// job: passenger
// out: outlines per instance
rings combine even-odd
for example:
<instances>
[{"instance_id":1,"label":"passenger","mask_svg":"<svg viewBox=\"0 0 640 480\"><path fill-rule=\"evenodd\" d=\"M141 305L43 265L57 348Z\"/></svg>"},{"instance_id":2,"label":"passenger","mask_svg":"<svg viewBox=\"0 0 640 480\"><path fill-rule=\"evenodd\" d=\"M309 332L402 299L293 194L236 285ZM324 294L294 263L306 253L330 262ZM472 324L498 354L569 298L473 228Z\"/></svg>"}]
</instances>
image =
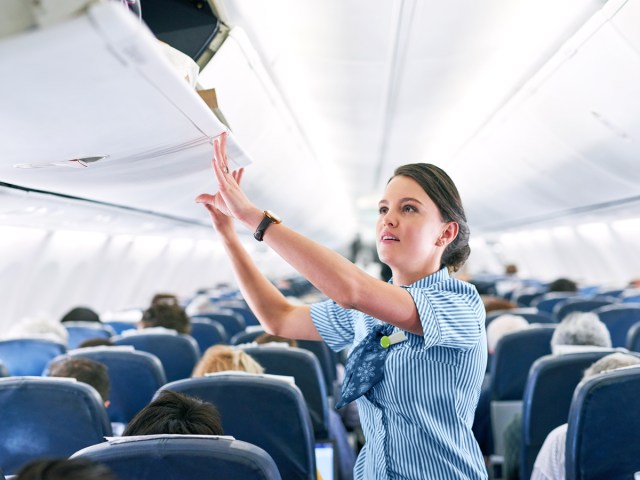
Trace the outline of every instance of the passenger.
<instances>
[{"instance_id":1,"label":"passenger","mask_svg":"<svg viewBox=\"0 0 640 480\"><path fill-rule=\"evenodd\" d=\"M100 317L95 311L88 307L81 307L83 306L73 308L69 311L61 318L60 322L82 321L91 322L100 322Z\"/></svg>"},{"instance_id":2,"label":"passenger","mask_svg":"<svg viewBox=\"0 0 640 480\"><path fill-rule=\"evenodd\" d=\"M93 461L88 458L51 458L34 460L23 466L13 480L117 480L117 478L107 466Z\"/></svg>"},{"instance_id":3,"label":"passenger","mask_svg":"<svg viewBox=\"0 0 640 480\"><path fill-rule=\"evenodd\" d=\"M571 280L564 278L559 278L552 282L548 286L548 292L577 292L577 284Z\"/></svg>"},{"instance_id":4,"label":"passenger","mask_svg":"<svg viewBox=\"0 0 640 480\"><path fill-rule=\"evenodd\" d=\"M557 427L548 434L541 448L535 461L531 477L531 480L565 480L565 453L566 439L568 424L566 423ZM629 354L619 353L613 353L600 359L593 364L584 372L583 381L595 375L612 371L621 368L640 364L640 358ZM615 409L615 404L611 406Z\"/></svg>"},{"instance_id":5,"label":"passenger","mask_svg":"<svg viewBox=\"0 0 640 480\"><path fill-rule=\"evenodd\" d=\"M152 305L144 311L142 318L139 324L141 328L155 328L160 327L176 331L183 334L189 334L191 330L190 320L180 305L164 303L151 304Z\"/></svg>"},{"instance_id":6,"label":"passenger","mask_svg":"<svg viewBox=\"0 0 640 480\"><path fill-rule=\"evenodd\" d=\"M101 398L105 407L108 408L110 404L109 396L110 392L110 381L107 367L103 363L90 359L79 357L63 357L50 365L47 371L47 376L53 377L74 378L78 381L89 385L97 391ZM122 423L116 422L111 422L113 436L119 436L126 426Z\"/></svg>"},{"instance_id":7,"label":"passenger","mask_svg":"<svg viewBox=\"0 0 640 480\"><path fill-rule=\"evenodd\" d=\"M152 298L151 305L163 304L174 305L180 305L179 300L177 296L173 294L162 293L158 293Z\"/></svg>"},{"instance_id":8,"label":"passenger","mask_svg":"<svg viewBox=\"0 0 640 480\"><path fill-rule=\"evenodd\" d=\"M90 359L78 357L64 357L54 362L48 367L47 376L52 377L74 378L78 381L89 385L97 391L102 399L105 407L109 407L109 400L110 382L107 367L101 363Z\"/></svg>"},{"instance_id":9,"label":"passenger","mask_svg":"<svg viewBox=\"0 0 640 480\"><path fill-rule=\"evenodd\" d=\"M612 344L610 333L606 326L595 313L589 312L573 312L569 314L559 323L554 332L551 341L552 353L562 353L568 351L591 349L598 347L611 348Z\"/></svg>"},{"instance_id":10,"label":"passenger","mask_svg":"<svg viewBox=\"0 0 640 480\"><path fill-rule=\"evenodd\" d=\"M54 319L48 317L46 314L41 313L30 317L24 318L11 326L2 338L3 340L16 339L39 339L53 341L64 345L68 345L68 333L65 327Z\"/></svg>"},{"instance_id":11,"label":"passenger","mask_svg":"<svg viewBox=\"0 0 640 480\"><path fill-rule=\"evenodd\" d=\"M215 406L193 397L176 392L165 390L160 392L159 396L146 406L133 418L124 431L122 436L154 435L159 434L202 435L224 435L219 412Z\"/></svg>"},{"instance_id":12,"label":"passenger","mask_svg":"<svg viewBox=\"0 0 640 480\"><path fill-rule=\"evenodd\" d=\"M605 324L601 322L596 314L589 312L573 312L565 317L557 326L552 336L551 343L552 354L559 354L578 351L586 351L612 347L610 334ZM519 463L522 432L522 415L518 414L509 424L504 431L504 442L505 448L503 474L504 480L513 480L519 478Z\"/></svg>"},{"instance_id":13,"label":"passenger","mask_svg":"<svg viewBox=\"0 0 640 480\"><path fill-rule=\"evenodd\" d=\"M241 371L251 373L260 374L264 372L264 368L242 349L238 349L223 345L214 345L206 350L202 357L194 369L192 377L201 377L207 374L225 371Z\"/></svg>"},{"instance_id":14,"label":"passenger","mask_svg":"<svg viewBox=\"0 0 640 480\"><path fill-rule=\"evenodd\" d=\"M229 256L243 296L269 333L297 339L324 340L336 351L355 346L349 360L340 406L357 397L366 442L355 467L355 478L448 478L480 479L488 477L481 453L470 429L485 369L487 351L484 326L484 309L476 288L449 276L463 265L469 254L469 231L457 188L445 172L431 164L411 164L397 168L387 185L379 207L377 243L380 258L394 272L390 284L369 275L340 255L293 231L273 215L254 206L239 187L242 171L228 172L224 134L214 140L214 170L218 185L217 195L202 194L195 200L205 206ZM293 305L261 274L240 241L233 223L234 217L302 274L331 300L309 306ZM365 347L375 349L375 362L356 364ZM347 380L356 367L360 368L360 384ZM386 378L371 373L380 373L386 355ZM390 346L387 350L379 347L382 335Z\"/></svg>"},{"instance_id":15,"label":"passenger","mask_svg":"<svg viewBox=\"0 0 640 480\"><path fill-rule=\"evenodd\" d=\"M510 310L518 307L517 305L505 299L490 295L483 295L481 296L486 313L503 310Z\"/></svg>"},{"instance_id":16,"label":"passenger","mask_svg":"<svg viewBox=\"0 0 640 480\"><path fill-rule=\"evenodd\" d=\"M487 327L487 345L489 354L495 353L495 349L499 341L504 335L529 328L529 324L525 318L521 316L509 314L504 314L491 321Z\"/></svg>"}]
</instances>

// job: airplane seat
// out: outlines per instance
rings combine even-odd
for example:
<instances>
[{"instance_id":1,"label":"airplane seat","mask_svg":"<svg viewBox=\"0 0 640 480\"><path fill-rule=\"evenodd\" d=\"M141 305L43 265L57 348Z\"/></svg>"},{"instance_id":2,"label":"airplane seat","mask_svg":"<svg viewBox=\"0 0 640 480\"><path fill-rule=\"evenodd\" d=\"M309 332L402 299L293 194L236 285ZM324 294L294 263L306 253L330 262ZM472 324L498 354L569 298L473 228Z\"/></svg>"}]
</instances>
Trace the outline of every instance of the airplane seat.
<instances>
[{"instance_id":1,"label":"airplane seat","mask_svg":"<svg viewBox=\"0 0 640 480\"><path fill-rule=\"evenodd\" d=\"M104 321L103 324L110 327L114 330L114 336L119 335L123 332L127 330L133 330L138 328L137 323L129 321L121 321L114 320L110 321Z\"/></svg>"},{"instance_id":2,"label":"airplane seat","mask_svg":"<svg viewBox=\"0 0 640 480\"><path fill-rule=\"evenodd\" d=\"M228 344L228 337L224 328L220 322L214 320L199 318L191 318L191 330L190 335L195 339L199 346L200 352L204 352L210 347L217 344Z\"/></svg>"},{"instance_id":3,"label":"airplane seat","mask_svg":"<svg viewBox=\"0 0 640 480\"><path fill-rule=\"evenodd\" d=\"M531 307L534 300L538 299L547 292L539 292L541 291L531 292L526 291L520 293L514 292L512 295L511 301L516 304L520 307Z\"/></svg>"},{"instance_id":4,"label":"airplane seat","mask_svg":"<svg viewBox=\"0 0 640 480\"><path fill-rule=\"evenodd\" d=\"M85 340L96 338L101 338L108 339L116 335L115 330L110 326L98 322L76 321L63 322L63 325L66 329L69 335L68 338L68 348L72 349L76 348Z\"/></svg>"},{"instance_id":5,"label":"airplane seat","mask_svg":"<svg viewBox=\"0 0 640 480\"><path fill-rule=\"evenodd\" d=\"M624 296L622 300L623 303L630 303L634 304L636 303L640 303L640 294L633 294L635 295Z\"/></svg>"},{"instance_id":6,"label":"airplane seat","mask_svg":"<svg viewBox=\"0 0 640 480\"><path fill-rule=\"evenodd\" d=\"M226 372L203 377L181 380L164 385L161 390L171 390L199 398L216 406L221 416L225 433L238 439L255 445L265 450L274 460L283 479L291 480L316 480L315 445L311 420L306 403L299 389L283 379L237 372Z\"/></svg>"},{"instance_id":7,"label":"airplane seat","mask_svg":"<svg viewBox=\"0 0 640 480\"><path fill-rule=\"evenodd\" d=\"M148 435L144 436L120 437L107 442L85 448L73 454L72 458L88 458L96 462L107 465L120 480L154 480L164 478L175 480L185 480L215 478L226 479L269 480L280 480L281 477L273 460L264 450L254 445L228 437L196 435Z\"/></svg>"},{"instance_id":8,"label":"airplane seat","mask_svg":"<svg viewBox=\"0 0 640 480\"><path fill-rule=\"evenodd\" d=\"M496 318L502 315L508 314L521 316L526 319L528 323L532 324L547 323L556 323L554 318L549 313L540 311L532 307L522 307L518 308L494 311L487 313L484 326L487 326Z\"/></svg>"},{"instance_id":9,"label":"airplane seat","mask_svg":"<svg viewBox=\"0 0 640 480\"><path fill-rule=\"evenodd\" d=\"M530 369L523 398L522 425L522 435L520 447L520 480L529 480L535 460L547 436L554 428L567 422L571 401L575 388L581 380L585 370L596 361L614 351L605 351L572 353L563 355L547 355L536 360Z\"/></svg>"},{"instance_id":10,"label":"airplane seat","mask_svg":"<svg viewBox=\"0 0 640 480\"><path fill-rule=\"evenodd\" d=\"M324 341L304 340L298 340L298 347L309 351L313 353L319 361L323 373L327 394L332 397L337 380L337 372L338 356Z\"/></svg>"},{"instance_id":11,"label":"airplane seat","mask_svg":"<svg viewBox=\"0 0 640 480\"><path fill-rule=\"evenodd\" d=\"M229 343L234 346L254 342L257 337L261 335L266 332L261 328L253 328L239 332L232 336Z\"/></svg>"},{"instance_id":12,"label":"airplane seat","mask_svg":"<svg viewBox=\"0 0 640 480\"><path fill-rule=\"evenodd\" d=\"M0 411L5 412L0 418L0 467L7 474L15 474L26 463L37 458L57 456L67 457L79 449L102 442L105 436L110 436L112 432L108 416L102 400L97 391L88 385L71 379L63 378L33 377L10 377L0 379Z\"/></svg>"},{"instance_id":13,"label":"airplane seat","mask_svg":"<svg viewBox=\"0 0 640 480\"><path fill-rule=\"evenodd\" d=\"M168 382L190 377L195 366L200 358L200 351L197 342L189 335L173 333L144 333L144 330L140 330L139 333L123 336L115 337L112 342L116 345L128 345L132 346L137 350L145 351L154 355L159 359L162 365Z\"/></svg>"},{"instance_id":14,"label":"airplane seat","mask_svg":"<svg viewBox=\"0 0 640 480\"><path fill-rule=\"evenodd\" d=\"M536 308L541 311L551 314L553 313L553 309L556 304L566 299L576 297L578 293L572 292L550 292L542 295L538 297L531 302L531 306Z\"/></svg>"},{"instance_id":15,"label":"airplane seat","mask_svg":"<svg viewBox=\"0 0 640 480\"><path fill-rule=\"evenodd\" d=\"M224 312L208 313L200 313L191 317L191 321L206 320L211 320L219 322L223 327L228 338L229 338L238 333L244 331L246 325L245 321L241 315L229 310Z\"/></svg>"},{"instance_id":16,"label":"airplane seat","mask_svg":"<svg viewBox=\"0 0 640 480\"><path fill-rule=\"evenodd\" d=\"M53 358L66 352L68 348L64 345L50 340L25 338L0 341L0 360L6 367L10 375L15 376L40 376L48 363Z\"/></svg>"},{"instance_id":17,"label":"airplane seat","mask_svg":"<svg viewBox=\"0 0 640 480\"><path fill-rule=\"evenodd\" d=\"M329 438L329 408L325 386L324 379L318 359L310 352L301 348L273 346L263 345L265 346L249 347L243 350L252 357L265 368L265 374L290 376L294 378L295 384L300 390L307 404L311 418L315 437L317 441Z\"/></svg>"},{"instance_id":18,"label":"airplane seat","mask_svg":"<svg viewBox=\"0 0 640 480\"><path fill-rule=\"evenodd\" d=\"M507 334L498 341L491 366L489 383L490 393L490 406L491 428L493 440L493 454L491 458L492 464L501 464L504 456L504 446L503 435L506 428L515 416L522 411L523 396L529 372L531 366L538 358L551 354L550 343L555 327L545 325Z\"/></svg>"},{"instance_id":19,"label":"airplane seat","mask_svg":"<svg viewBox=\"0 0 640 480\"><path fill-rule=\"evenodd\" d=\"M615 298L611 297L608 299L602 299L598 300L579 298L570 298L560 301L554 306L552 314L558 322L562 321L565 317L571 313L578 312L590 312L599 308L618 302Z\"/></svg>"},{"instance_id":20,"label":"airplane seat","mask_svg":"<svg viewBox=\"0 0 640 480\"><path fill-rule=\"evenodd\" d=\"M149 403L158 389L167 382L163 366L156 356L147 352L119 347L97 347L95 348L85 348L69 351L68 356L88 358L102 363L107 367L110 384L109 405L107 409L111 422L126 424L130 422L137 413Z\"/></svg>"},{"instance_id":21,"label":"airplane seat","mask_svg":"<svg viewBox=\"0 0 640 480\"><path fill-rule=\"evenodd\" d=\"M618 304L604 306L593 311L606 326L610 333L613 347L625 347L627 344L627 336L631 328L635 323L640 322L640 305L624 304L622 303Z\"/></svg>"},{"instance_id":22,"label":"airplane seat","mask_svg":"<svg viewBox=\"0 0 640 480\"><path fill-rule=\"evenodd\" d=\"M579 384L574 394L570 408L566 441L566 480L594 480L598 479L617 480L638 478L640 470L640 462L638 433L640 429L640 415L636 415L640 386L640 367L632 366L597 375Z\"/></svg>"},{"instance_id":23,"label":"airplane seat","mask_svg":"<svg viewBox=\"0 0 640 480\"><path fill-rule=\"evenodd\" d=\"M627 336L625 347L629 350L635 352L640 352L640 322L636 322L629 330Z\"/></svg>"},{"instance_id":24,"label":"airplane seat","mask_svg":"<svg viewBox=\"0 0 640 480\"><path fill-rule=\"evenodd\" d=\"M238 300L236 301L224 301L219 304L220 308L227 310L230 310L242 317L245 323L245 326L256 326L261 325L257 319L257 318L248 306L244 300Z\"/></svg>"}]
</instances>

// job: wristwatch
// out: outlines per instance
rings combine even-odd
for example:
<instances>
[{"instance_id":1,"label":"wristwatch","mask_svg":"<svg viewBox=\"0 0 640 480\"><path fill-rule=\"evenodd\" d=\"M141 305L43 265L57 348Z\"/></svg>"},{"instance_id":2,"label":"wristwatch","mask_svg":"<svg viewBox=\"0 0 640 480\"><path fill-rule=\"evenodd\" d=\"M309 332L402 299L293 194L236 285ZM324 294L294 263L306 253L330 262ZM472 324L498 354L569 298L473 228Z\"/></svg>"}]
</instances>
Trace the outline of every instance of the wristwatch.
<instances>
[{"instance_id":1,"label":"wristwatch","mask_svg":"<svg viewBox=\"0 0 640 480\"><path fill-rule=\"evenodd\" d=\"M271 224L278 224L283 221L274 213L268 210L264 210L264 217L258 226L254 234L254 238L259 241L263 241L263 237L266 230Z\"/></svg>"}]
</instances>

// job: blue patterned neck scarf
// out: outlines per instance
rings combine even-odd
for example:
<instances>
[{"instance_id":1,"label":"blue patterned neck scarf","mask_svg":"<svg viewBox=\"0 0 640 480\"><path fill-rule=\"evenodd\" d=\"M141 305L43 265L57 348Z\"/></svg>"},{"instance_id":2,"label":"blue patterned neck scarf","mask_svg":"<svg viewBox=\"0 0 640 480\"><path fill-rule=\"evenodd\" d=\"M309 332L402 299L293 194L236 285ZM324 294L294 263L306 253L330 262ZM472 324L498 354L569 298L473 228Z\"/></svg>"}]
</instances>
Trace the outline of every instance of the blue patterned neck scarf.
<instances>
[{"instance_id":1,"label":"blue patterned neck scarf","mask_svg":"<svg viewBox=\"0 0 640 480\"><path fill-rule=\"evenodd\" d=\"M345 369L345 376L341 390L341 397L335 408L341 408L368 392L374 385L381 381L384 375L384 362L390 348L385 348L380 344L381 337L391 335L395 326L385 323L375 326L371 332L356 346L349 356Z\"/></svg>"}]
</instances>

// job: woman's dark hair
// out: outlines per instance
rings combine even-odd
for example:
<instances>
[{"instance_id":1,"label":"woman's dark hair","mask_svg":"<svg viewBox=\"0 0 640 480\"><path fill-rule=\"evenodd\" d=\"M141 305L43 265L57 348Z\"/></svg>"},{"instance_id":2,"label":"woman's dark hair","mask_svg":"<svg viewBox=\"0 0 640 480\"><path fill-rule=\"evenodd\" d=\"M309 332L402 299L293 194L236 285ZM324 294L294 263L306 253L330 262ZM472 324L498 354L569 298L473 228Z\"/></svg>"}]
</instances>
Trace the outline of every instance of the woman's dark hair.
<instances>
[{"instance_id":1,"label":"woman's dark hair","mask_svg":"<svg viewBox=\"0 0 640 480\"><path fill-rule=\"evenodd\" d=\"M152 435L161 434L204 435L224 435L219 412L214 405L193 397L164 389L158 397L145 407L133 418L124 431L122 436Z\"/></svg>"},{"instance_id":2,"label":"woman's dark hair","mask_svg":"<svg viewBox=\"0 0 640 480\"><path fill-rule=\"evenodd\" d=\"M116 480L116 477L107 466L95 462L86 458L49 458L35 460L23 466L16 476L16 480Z\"/></svg>"},{"instance_id":3,"label":"woman's dark hair","mask_svg":"<svg viewBox=\"0 0 640 480\"><path fill-rule=\"evenodd\" d=\"M392 178L399 176L405 176L413 179L419 184L438 208L442 219L446 222L454 222L458 224L458 233L456 237L446 248L442 256L442 264L447 266L449 270L455 272L465 263L470 254L469 239L470 233L462 203L457 188L449 176L442 169L432 164L416 163L401 166L396 169Z\"/></svg>"}]
</instances>

